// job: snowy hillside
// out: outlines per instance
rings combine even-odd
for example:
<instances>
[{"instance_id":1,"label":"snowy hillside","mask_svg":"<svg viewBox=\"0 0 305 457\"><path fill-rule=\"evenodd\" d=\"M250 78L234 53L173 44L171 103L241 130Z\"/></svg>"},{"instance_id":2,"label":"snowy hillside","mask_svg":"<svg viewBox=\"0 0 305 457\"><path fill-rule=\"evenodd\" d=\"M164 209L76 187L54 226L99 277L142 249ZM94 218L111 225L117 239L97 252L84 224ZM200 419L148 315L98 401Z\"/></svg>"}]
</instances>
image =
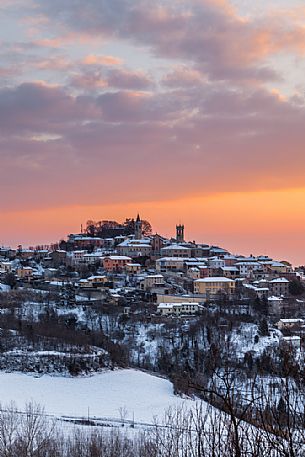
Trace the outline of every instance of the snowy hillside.
<instances>
[{"instance_id":1,"label":"snowy hillside","mask_svg":"<svg viewBox=\"0 0 305 457\"><path fill-rule=\"evenodd\" d=\"M0 373L1 404L7 404L13 400L19 409L23 411L27 402L33 401L45 407L46 413L58 416L64 416L87 417L89 408L90 417L121 419L122 409L126 411L125 419L133 419L137 422L143 422L152 423L155 416L162 417L166 409L172 406L178 406L185 403L191 405L192 400L184 400L174 395L172 385L169 381L135 370L128 369L98 374L88 377L69 378L63 377L54 377L47 375L36 377L19 373Z\"/></svg>"}]
</instances>

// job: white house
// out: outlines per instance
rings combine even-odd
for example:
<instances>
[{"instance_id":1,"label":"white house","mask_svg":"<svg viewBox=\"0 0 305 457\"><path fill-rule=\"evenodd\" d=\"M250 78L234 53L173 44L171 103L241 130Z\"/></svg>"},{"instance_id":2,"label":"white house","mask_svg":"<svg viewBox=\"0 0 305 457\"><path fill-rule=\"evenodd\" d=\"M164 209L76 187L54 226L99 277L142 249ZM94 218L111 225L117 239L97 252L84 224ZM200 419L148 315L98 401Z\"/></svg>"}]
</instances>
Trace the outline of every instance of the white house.
<instances>
[{"instance_id":1,"label":"white house","mask_svg":"<svg viewBox=\"0 0 305 457\"><path fill-rule=\"evenodd\" d=\"M202 307L198 302L194 302L192 303L160 303L157 308L157 310L160 314L164 316L170 315L174 315L178 316L183 315L190 315L198 313L202 308Z\"/></svg>"}]
</instances>

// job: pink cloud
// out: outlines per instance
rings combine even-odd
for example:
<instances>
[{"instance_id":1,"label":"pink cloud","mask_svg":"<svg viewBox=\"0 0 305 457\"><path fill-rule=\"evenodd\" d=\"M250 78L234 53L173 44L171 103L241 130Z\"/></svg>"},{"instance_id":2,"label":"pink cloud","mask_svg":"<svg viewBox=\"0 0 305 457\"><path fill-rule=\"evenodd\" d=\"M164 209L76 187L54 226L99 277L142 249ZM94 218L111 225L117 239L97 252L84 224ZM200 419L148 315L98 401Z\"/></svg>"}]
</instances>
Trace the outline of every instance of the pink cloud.
<instances>
[{"instance_id":1,"label":"pink cloud","mask_svg":"<svg viewBox=\"0 0 305 457\"><path fill-rule=\"evenodd\" d=\"M181 65L175 67L171 72L166 74L163 78L161 82L165 85L169 87L190 87L202 84L204 82L204 78L203 74L199 71L191 68L186 65Z\"/></svg>"},{"instance_id":2,"label":"pink cloud","mask_svg":"<svg viewBox=\"0 0 305 457\"><path fill-rule=\"evenodd\" d=\"M91 55L87 55L83 60L84 65L102 65L109 66L120 65L123 63L122 59L112 56L99 55L89 54Z\"/></svg>"},{"instance_id":3,"label":"pink cloud","mask_svg":"<svg viewBox=\"0 0 305 457\"><path fill-rule=\"evenodd\" d=\"M108 84L107 80L103 78L102 74L98 71L86 71L88 72L84 72L77 74L71 77L70 84L75 87L91 91L92 89L96 90L97 89L102 89L108 86Z\"/></svg>"},{"instance_id":4,"label":"pink cloud","mask_svg":"<svg viewBox=\"0 0 305 457\"><path fill-rule=\"evenodd\" d=\"M150 88L153 86L153 82L152 78L143 71L133 71L125 69L116 69L108 72L108 85L117 88L131 89L135 89L142 90Z\"/></svg>"},{"instance_id":5,"label":"pink cloud","mask_svg":"<svg viewBox=\"0 0 305 457\"><path fill-rule=\"evenodd\" d=\"M98 204L107 193L107 203L139 199L139 188L143 200L168 198L225 191L250 190L295 187L303 184L305 134L304 133L305 109L289 100L283 101L276 95L263 90L249 90L232 91L224 85L189 87L160 94L147 94L136 91L106 92L96 96L72 96L67 89L35 83L0 90L0 148L1 162L0 177L1 187L8 197L1 207L56 205L63 201ZM78 186L86 177L90 179L90 186Z\"/></svg>"},{"instance_id":6,"label":"pink cloud","mask_svg":"<svg viewBox=\"0 0 305 457\"><path fill-rule=\"evenodd\" d=\"M59 21L60 25L83 33L110 39L120 39L129 40L135 43L148 46L154 55L174 59L182 59L191 62L212 78L217 79L263 81L276 78L276 72L265 62L266 58L280 52L292 52L304 54L304 29L292 19L288 20L282 16L276 19L246 20L238 16L227 1L196 0L177 2L150 2L143 0L132 4L126 0L113 0L113 2L91 0L84 5L76 3L72 11L68 1L56 0L38 0L43 12Z\"/></svg>"}]
</instances>

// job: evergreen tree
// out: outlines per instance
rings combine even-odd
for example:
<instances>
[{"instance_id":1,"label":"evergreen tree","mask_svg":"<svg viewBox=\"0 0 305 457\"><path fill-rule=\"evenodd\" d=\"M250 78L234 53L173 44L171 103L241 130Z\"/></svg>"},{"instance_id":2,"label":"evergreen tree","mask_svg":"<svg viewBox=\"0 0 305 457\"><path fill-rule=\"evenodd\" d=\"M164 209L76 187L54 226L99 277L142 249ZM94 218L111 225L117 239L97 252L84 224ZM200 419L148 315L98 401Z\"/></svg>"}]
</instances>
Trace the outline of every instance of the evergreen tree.
<instances>
[{"instance_id":1,"label":"evergreen tree","mask_svg":"<svg viewBox=\"0 0 305 457\"><path fill-rule=\"evenodd\" d=\"M259 324L258 327L258 332L260 336L270 336L269 329L268 323L266 319L262 319Z\"/></svg>"}]
</instances>

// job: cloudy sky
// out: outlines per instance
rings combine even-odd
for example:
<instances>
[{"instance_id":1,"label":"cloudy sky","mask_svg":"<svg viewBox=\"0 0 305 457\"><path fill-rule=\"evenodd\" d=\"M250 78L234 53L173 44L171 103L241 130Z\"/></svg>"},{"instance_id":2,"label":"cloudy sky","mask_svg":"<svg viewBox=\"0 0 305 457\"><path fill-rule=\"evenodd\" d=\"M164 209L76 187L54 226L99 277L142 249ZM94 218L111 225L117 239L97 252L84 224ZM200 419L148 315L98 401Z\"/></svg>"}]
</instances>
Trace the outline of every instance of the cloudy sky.
<instances>
[{"instance_id":1,"label":"cloudy sky","mask_svg":"<svg viewBox=\"0 0 305 457\"><path fill-rule=\"evenodd\" d=\"M175 222L185 222L187 239L222 245L232 251L248 254L266 253L298 263L305 263L305 10L303 0L137 0L0 0L0 244L33 243L54 241L70 232L76 231L88 219L123 219L138 213L150 220L155 230L173 236Z\"/></svg>"}]
</instances>

